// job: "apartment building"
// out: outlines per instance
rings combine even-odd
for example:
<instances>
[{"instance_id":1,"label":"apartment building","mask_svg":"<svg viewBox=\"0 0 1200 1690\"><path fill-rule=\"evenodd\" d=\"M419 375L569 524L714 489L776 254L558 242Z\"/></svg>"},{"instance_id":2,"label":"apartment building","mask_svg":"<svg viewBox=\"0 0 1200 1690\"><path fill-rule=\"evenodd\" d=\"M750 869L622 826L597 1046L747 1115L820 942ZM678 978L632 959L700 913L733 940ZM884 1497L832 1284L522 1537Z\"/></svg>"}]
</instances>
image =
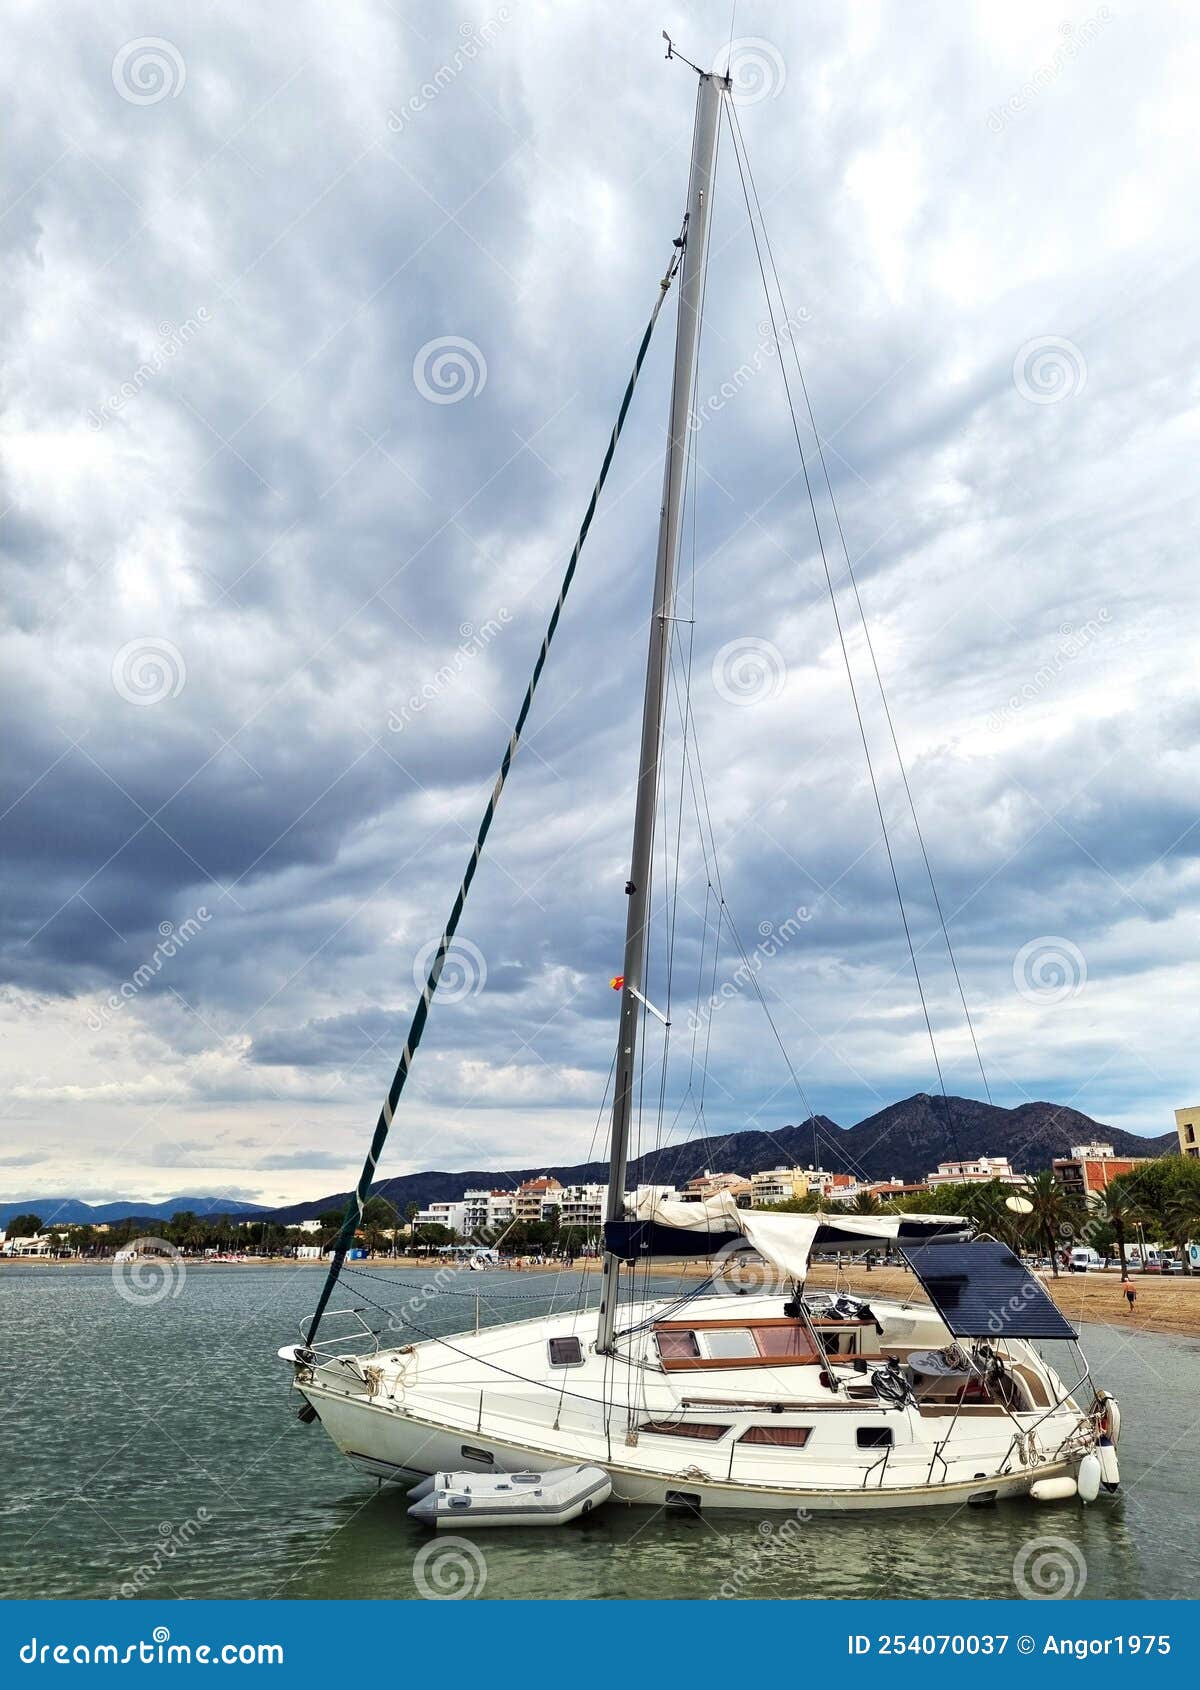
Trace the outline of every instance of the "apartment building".
<instances>
[{"instance_id":1,"label":"apartment building","mask_svg":"<svg viewBox=\"0 0 1200 1690\"><path fill-rule=\"evenodd\" d=\"M1069 1156L1054 1158L1052 1165L1053 1172L1066 1193L1094 1203L1105 1188L1116 1178L1129 1173L1151 1159L1118 1156L1110 1143L1092 1142L1071 1147Z\"/></svg>"}]
</instances>

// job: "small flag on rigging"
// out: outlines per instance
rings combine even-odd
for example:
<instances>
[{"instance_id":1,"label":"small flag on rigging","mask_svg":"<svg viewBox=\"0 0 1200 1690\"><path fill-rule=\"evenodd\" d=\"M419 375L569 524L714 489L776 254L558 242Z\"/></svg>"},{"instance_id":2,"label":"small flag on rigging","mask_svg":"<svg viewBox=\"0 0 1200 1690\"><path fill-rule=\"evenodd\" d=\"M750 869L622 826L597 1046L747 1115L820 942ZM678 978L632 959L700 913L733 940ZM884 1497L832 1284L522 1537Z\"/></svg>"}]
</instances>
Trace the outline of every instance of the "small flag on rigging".
<instances>
[{"instance_id":1,"label":"small flag on rigging","mask_svg":"<svg viewBox=\"0 0 1200 1690\"><path fill-rule=\"evenodd\" d=\"M623 990L625 983L625 978L622 974L610 979L610 986L615 991L619 991Z\"/></svg>"}]
</instances>

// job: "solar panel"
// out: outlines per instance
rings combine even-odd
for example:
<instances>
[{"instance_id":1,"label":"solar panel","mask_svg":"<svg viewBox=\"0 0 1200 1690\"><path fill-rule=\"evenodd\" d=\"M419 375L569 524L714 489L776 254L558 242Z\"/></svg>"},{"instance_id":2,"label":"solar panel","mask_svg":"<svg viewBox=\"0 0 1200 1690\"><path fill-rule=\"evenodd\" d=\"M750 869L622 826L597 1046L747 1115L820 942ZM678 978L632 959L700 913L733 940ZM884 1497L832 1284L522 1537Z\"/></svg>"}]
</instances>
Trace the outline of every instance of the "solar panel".
<instances>
[{"instance_id":1,"label":"solar panel","mask_svg":"<svg viewBox=\"0 0 1200 1690\"><path fill-rule=\"evenodd\" d=\"M937 1244L920 1247L901 1242L900 1249L953 1336L978 1338L1071 1339L1078 1333L1065 1319L1034 1274L1004 1243L981 1240L965 1244Z\"/></svg>"}]
</instances>

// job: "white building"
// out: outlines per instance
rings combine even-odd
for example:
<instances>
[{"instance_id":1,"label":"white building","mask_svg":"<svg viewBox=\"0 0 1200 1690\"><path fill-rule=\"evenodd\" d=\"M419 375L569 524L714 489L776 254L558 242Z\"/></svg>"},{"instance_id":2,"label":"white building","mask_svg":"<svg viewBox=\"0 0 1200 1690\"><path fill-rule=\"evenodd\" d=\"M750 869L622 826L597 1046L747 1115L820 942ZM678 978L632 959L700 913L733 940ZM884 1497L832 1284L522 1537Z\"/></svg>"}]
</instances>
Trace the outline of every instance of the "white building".
<instances>
[{"instance_id":1,"label":"white building","mask_svg":"<svg viewBox=\"0 0 1200 1690\"><path fill-rule=\"evenodd\" d=\"M949 1184L996 1181L1006 1184L1020 1185L1025 1183L1024 1176L1012 1170L1008 1157L981 1157L941 1162L936 1172L927 1175L926 1184L932 1188Z\"/></svg>"},{"instance_id":2,"label":"white building","mask_svg":"<svg viewBox=\"0 0 1200 1690\"><path fill-rule=\"evenodd\" d=\"M559 1212L561 1228L576 1227L596 1232L603 1226L608 1190L607 1184L581 1184L563 1187Z\"/></svg>"},{"instance_id":3,"label":"white building","mask_svg":"<svg viewBox=\"0 0 1200 1690\"><path fill-rule=\"evenodd\" d=\"M1071 1146L1070 1157L1082 1160L1105 1160L1114 1159L1116 1155L1114 1148L1110 1143L1099 1141L1094 1141Z\"/></svg>"},{"instance_id":4,"label":"white building","mask_svg":"<svg viewBox=\"0 0 1200 1690\"><path fill-rule=\"evenodd\" d=\"M51 1246L51 1238L45 1233L38 1236L6 1238L3 1247L3 1253L10 1256L31 1257L49 1256Z\"/></svg>"},{"instance_id":5,"label":"white building","mask_svg":"<svg viewBox=\"0 0 1200 1690\"><path fill-rule=\"evenodd\" d=\"M434 1202L418 1212L413 1222L414 1230L426 1226L440 1226L446 1228L455 1234L463 1234L465 1230L466 1205L463 1201L453 1202Z\"/></svg>"},{"instance_id":6,"label":"white building","mask_svg":"<svg viewBox=\"0 0 1200 1690\"><path fill-rule=\"evenodd\" d=\"M816 1168L805 1169L805 1180L807 1191L832 1201L847 1198L860 1187L856 1177L847 1173L838 1173Z\"/></svg>"},{"instance_id":7,"label":"white building","mask_svg":"<svg viewBox=\"0 0 1200 1690\"><path fill-rule=\"evenodd\" d=\"M512 1223L515 1215L516 1195L513 1191L474 1189L463 1193L464 1222L462 1230L469 1236L493 1235L502 1231Z\"/></svg>"},{"instance_id":8,"label":"white building","mask_svg":"<svg viewBox=\"0 0 1200 1690\"><path fill-rule=\"evenodd\" d=\"M289 1230L295 1230L305 1234L315 1234L320 1232L321 1228L321 1223L319 1219L314 1218L300 1221L294 1228L289 1228Z\"/></svg>"}]
</instances>

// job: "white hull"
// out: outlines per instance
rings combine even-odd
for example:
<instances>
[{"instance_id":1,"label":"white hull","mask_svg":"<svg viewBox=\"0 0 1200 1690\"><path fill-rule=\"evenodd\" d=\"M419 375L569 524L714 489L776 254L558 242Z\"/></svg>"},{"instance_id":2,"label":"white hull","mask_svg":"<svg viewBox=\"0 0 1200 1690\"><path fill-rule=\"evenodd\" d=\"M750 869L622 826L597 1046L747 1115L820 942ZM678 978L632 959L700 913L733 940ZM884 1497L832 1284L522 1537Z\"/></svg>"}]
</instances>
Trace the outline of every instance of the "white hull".
<instances>
[{"instance_id":1,"label":"white hull","mask_svg":"<svg viewBox=\"0 0 1200 1690\"><path fill-rule=\"evenodd\" d=\"M956 1505L1028 1496L1034 1482L1076 1474L1081 1456L1095 1444L1093 1424L1033 1347L1015 1341L1005 1346L1006 1364L1028 1399L1003 1406L930 1401L886 1405L870 1389L871 1362L833 1362L836 1387L820 1383L821 1368L764 1364L734 1371L700 1365L683 1374L663 1371L649 1329L625 1341L616 1363L588 1352L583 1337L593 1317L572 1314L510 1325L366 1356L334 1358L300 1371L297 1383L336 1445L358 1469L381 1480L408 1484L435 1471L516 1471L567 1463L594 1463L611 1475L614 1499L634 1506L773 1511L842 1511ZM948 1343L949 1336L932 1310L875 1303L885 1334L871 1342L915 1349ZM716 1297L689 1304L688 1319L778 1317L781 1300ZM553 1367L547 1359L549 1339L580 1335L585 1360L574 1367ZM767 1447L751 1440L766 1428L774 1437L803 1439L802 1447ZM700 1416L710 1437L678 1436L678 1426ZM886 1438L887 1447L861 1447L864 1439Z\"/></svg>"}]
</instances>

